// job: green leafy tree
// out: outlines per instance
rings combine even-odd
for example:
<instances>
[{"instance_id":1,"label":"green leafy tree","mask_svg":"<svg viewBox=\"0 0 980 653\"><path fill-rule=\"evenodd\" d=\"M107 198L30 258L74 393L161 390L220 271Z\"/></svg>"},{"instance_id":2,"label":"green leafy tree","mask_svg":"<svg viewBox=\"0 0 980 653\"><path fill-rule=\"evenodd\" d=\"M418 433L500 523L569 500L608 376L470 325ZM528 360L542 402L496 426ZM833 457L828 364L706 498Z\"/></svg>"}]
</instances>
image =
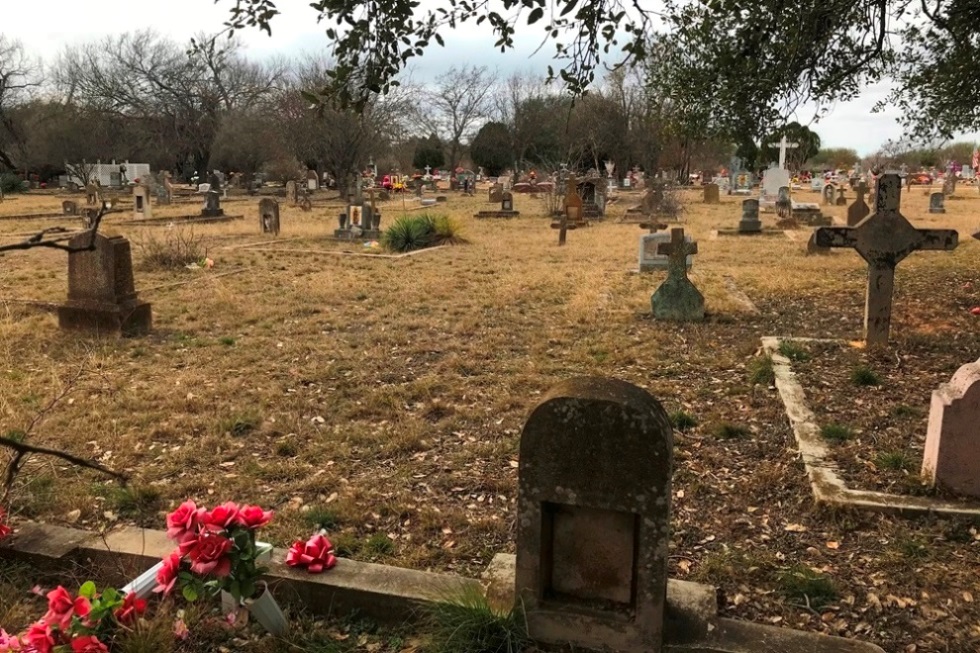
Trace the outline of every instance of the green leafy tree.
<instances>
[{"instance_id":1,"label":"green leafy tree","mask_svg":"<svg viewBox=\"0 0 980 653\"><path fill-rule=\"evenodd\" d=\"M497 176L515 160L510 145L510 128L502 122L488 122L479 131L470 145L470 157L475 165L483 167L487 175Z\"/></svg>"},{"instance_id":2,"label":"green leafy tree","mask_svg":"<svg viewBox=\"0 0 980 653\"><path fill-rule=\"evenodd\" d=\"M815 154L806 161L805 166L812 169L828 169L849 168L861 160L855 149L845 148L822 148Z\"/></svg>"},{"instance_id":3,"label":"green leafy tree","mask_svg":"<svg viewBox=\"0 0 980 653\"><path fill-rule=\"evenodd\" d=\"M501 50L514 47L514 35L526 25L552 41L563 67L548 74L561 79L571 94L580 94L595 81L595 70L614 52L630 63L643 62L650 54L651 36L666 32L680 50L698 54L699 77L700 103L712 108L712 120L735 135L755 131L756 138L782 123L796 109L811 101L821 106L855 97L870 83L893 78L895 90L887 102L904 108L902 120L915 135L949 137L957 131L972 130L980 121L980 17L980 4L975 0L808 0L788 4L783 0L667 0L663 3L624 3L620 0L507 0L432 0L423 9L417 0L362 2L358 0L313 0L311 20L324 21L337 63L331 80L349 102L359 102L366 94L387 91L410 60L423 55L432 43L443 45L442 34L468 21L483 25L493 33ZM269 31L278 10L273 0L228 0L233 3L227 27L232 30L255 26ZM689 93L690 82L681 66L661 90L667 95Z\"/></svg>"},{"instance_id":4,"label":"green leafy tree","mask_svg":"<svg viewBox=\"0 0 980 653\"><path fill-rule=\"evenodd\" d=\"M416 147L412 162L413 167L419 170L423 170L427 167L434 169L438 169L445 165L446 160L441 141L435 134L431 134L428 139L420 140Z\"/></svg>"},{"instance_id":5,"label":"green leafy tree","mask_svg":"<svg viewBox=\"0 0 980 653\"><path fill-rule=\"evenodd\" d=\"M770 162L778 161L780 150L778 144L784 135L788 143L796 143L798 147L786 149L786 163L787 169L794 170L800 169L804 162L817 154L820 148L820 137L808 128L796 122L792 122L773 131L763 138L760 149L760 155L761 161L756 162L767 166Z\"/></svg>"}]
</instances>

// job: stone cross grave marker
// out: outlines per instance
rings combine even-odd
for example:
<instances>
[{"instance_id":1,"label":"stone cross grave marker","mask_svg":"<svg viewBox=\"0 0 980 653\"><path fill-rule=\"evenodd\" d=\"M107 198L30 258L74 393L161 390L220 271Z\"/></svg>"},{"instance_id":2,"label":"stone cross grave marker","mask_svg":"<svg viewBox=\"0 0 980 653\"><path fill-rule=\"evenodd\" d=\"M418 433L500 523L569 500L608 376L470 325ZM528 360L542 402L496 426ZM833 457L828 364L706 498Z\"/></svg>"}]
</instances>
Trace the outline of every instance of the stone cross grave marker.
<instances>
[{"instance_id":1,"label":"stone cross grave marker","mask_svg":"<svg viewBox=\"0 0 980 653\"><path fill-rule=\"evenodd\" d=\"M568 177L566 184L565 210L562 216L559 228L559 246L563 246L566 241L567 228L570 222L577 225L581 222L583 211L583 199L578 195L576 176L573 174Z\"/></svg>"},{"instance_id":2,"label":"stone cross grave marker","mask_svg":"<svg viewBox=\"0 0 980 653\"><path fill-rule=\"evenodd\" d=\"M977 426L980 422L980 360L960 367L949 382L933 392L923 460L922 475L934 485L961 495L980 498L980 431Z\"/></svg>"},{"instance_id":3,"label":"stone cross grave marker","mask_svg":"<svg viewBox=\"0 0 980 653\"><path fill-rule=\"evenodd\" d=\"M651 229L651 233L640 235L639 258L639 272L649 272L655 270L669 269L669 256L659 252L659 245L670 242L671 234L667 232L656 232ZM689 270L693 264L693 254L687 254L686 266ZM651 224L650 228L657 227L666 228L666 225ZM684 236L688 243L692 241L691 236Z\"/></svg>"},{"instance_id":4,"label":"stone cross grave marker","mask_svg":"<svg viewBox=\"0 0 980 653\"><path fill-rule=\"evenodd\" d=\"M930 194L929 213L934 214L943 214L947 212L944 205L945 194L941 192L935 192Z\"/></svg>"},{"instance_id":5,"label":"stone cross grave marker","mask_svg":"<svg viewBox=\"0 0 980 653\"><path fill-rule=\"evenodd\" d=\"M651 297L652 312L656 319L688 322L693 321L703 321L705 313L704 298L687 276L687 257L698 252L697 242L686 240L683 228L673 228L671 232L671 239L669 243L658 244L658 253L669 256L667 278Z\"/></svg>"},{"instance_id":6,"label":"stone cross grave marker","mask_svg":"<svg viewBox=\"0 0 980 653\"><path fill-rule=\"evenodd\" d=\"M709 183L704 186L703 193L704 191L703 202L706 204L718 204L720 201L720 191L718 183Z\"/></svg>"},{"instance_id":7,"label":"stone cross grave marker","mask_svg":"<svg viewBox=\"0 0 980 653\"><path fill-rule=\"evenodd\" d=\"M901 178L895 173L886 173L878 181L875 212L854 227L821 227L816 230L816 245L823 247L853 247L868 264L865 315L865 339L868 346L886 345L889 337L895 268L903 259L915 250L952 250L958 245L958 233L954 230L930 229L916 229L900 212Z\"/></svg>"},{"instance_id":8,"label":"stone cross grave marker","mask_svg":"<svg viewBox=\"0 0 980 653\"><path fill-rule=\"evenodd\" d=\"M843 185L842 185L837 188L838 195L834 203L838 206L846 206L847 202L846 203L845 191Z\"/></svg>"},{"instance_id":9,"label":"stone cross grave marker","mask_svg":"<svg viewBox=\"0 0 980 653\"><path fill-rule=\"evenodd\" d=\"M663 652L672 472L672 427L662 406L648 392L623 381L591 377L572 379L552 389L531 413L522 432L520 448L515 589L524 612L530 637L536 641L594 649Z\"/></svg>"},{"instance_id":10,"label":"stone cross grave marker","mask_svg":"<svg viewBox=\"0 0 980 653\"><path fill-rule=\"evenodd\" d=\"M279 203L275 200L271 198L264 198L259 201L259 209L260 225L262 233L271 233L278 236L280 229L280 214Z\"/></svg>"},{"instance_id":11,"label":"stone cross grave marker","mask_svg":"<svg viewBox=\"0 0 980 653\"><path fill-rule=\"evenodd\" d=\"M130 336L149 332L152 322L151 304L139 300L134 283L130 242L122 236L94 235L95 250L83 250L90 242L91 234L87 232L76 236L69 241L69 246L81 250L70 252L68 259L68 301L58 308L59 326L64 330L74 330Z\"/></svg>"},{"instance_id":12,"label":"stone cross grave marker","mask_svg":"<svg viewBox=\"0 0 980 653\"><path fill-rule=\"evenodd\" d=\"M780 169L785 169L786 153L786 149L794 149L799 147L799 143L794 143L788 142L784 133L779 143L770 143L769 147L779 147L779 158L778 165Z\"/></svg>"},{"instance_id":13,"label":"stone cross grave marker","mask_svg":"<svg viewBox=\"0 0 980 653\"><path fill-rule=\"evenodd\" d=\"M869 215L870 209L864 198L868 190L867 184L862 179L855 187L856 198L854 202L848 206L847 215L847 225L851 227L855 226L862 220Z\"/></svg>"}]
</instances>

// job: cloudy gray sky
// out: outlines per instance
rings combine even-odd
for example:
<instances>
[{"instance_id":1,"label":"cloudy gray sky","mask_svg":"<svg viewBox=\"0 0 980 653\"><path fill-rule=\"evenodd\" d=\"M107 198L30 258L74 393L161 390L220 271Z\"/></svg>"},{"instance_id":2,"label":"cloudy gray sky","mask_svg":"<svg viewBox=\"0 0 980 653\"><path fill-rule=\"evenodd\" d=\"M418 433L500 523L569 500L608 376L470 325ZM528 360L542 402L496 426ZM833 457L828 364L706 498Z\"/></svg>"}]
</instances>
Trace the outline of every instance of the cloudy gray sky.
<instances>
[{"instance_id":1,"label":"cloudy gray sky","mask_svg":"<svg viewBox=\"0 0 980 653\"><path fill-rule=\"evenodd\" d=\"M64 46L101 38L110 30L115 33L150 28L183 42L201 31L218 31L225 19L232 0L222 0L217 6L209 0L174 0L134 3L130 0L100 0L83 4L77 0L44 0L43 10L31 11L28 5L21 5L23 10L5 12L0 32L23 42L30 51L50 63ZM413 65L413 79L424 81L455 65L466 63L485 65L505 76L520 70L544 75L554 47L547 44L538 54L531 56L539 43L539 33L531 33L518 40L515 52L502 54L493 47L493 38L488 29L466 25L445 34L446 48L434 47ZM811 127L819 134L825 147L849 147L869 155L888 140L901 138L902 131L895 120L898 111L893 109L880 114L871 113L872 105L887 94L887 86L870 87L858 100L835 105L830 115ZM307 0L280 0L277 4L283 13L274 20L272 38L257 30L247 30L240 35L251 56L296 55L305 52L323 52L329 44ZM980 140L980 133L965 134L961 140ZM796 118L806 124L812 115L800 115Z\"/></svg>"}]
</instances>

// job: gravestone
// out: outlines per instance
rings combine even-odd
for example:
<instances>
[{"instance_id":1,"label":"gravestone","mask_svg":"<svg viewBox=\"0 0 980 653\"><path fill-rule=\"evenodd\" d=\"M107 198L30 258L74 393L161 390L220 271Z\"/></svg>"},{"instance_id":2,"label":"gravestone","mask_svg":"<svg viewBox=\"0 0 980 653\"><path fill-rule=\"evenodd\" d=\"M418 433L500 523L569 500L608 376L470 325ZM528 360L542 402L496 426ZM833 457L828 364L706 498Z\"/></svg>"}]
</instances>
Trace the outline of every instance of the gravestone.
<instances>
[{"instance_id":1,"label":"gravestone","mask_svg":"<svg viewBox=\"0 0 980 653\"><path fill-rule=\"evenodd\" d=\"M68 215L78 215L79 212L78 205L75 201L67 200L62 202L62 210L63 214Z\"/></svg>"},{"instance_id":2,"label":"gravestone","mask_svg":"<svg viewBox=\"0 0 980 653\"><path fill-rule=\"evenodd\" d=\"M838 206L846 206L847 202L845 195L845 191L843 186L841 186L836 189L838 194L835 203Z\"/></svg>"},{"instance_id":3,"label":"gravestone","mask_svg":"<svg viewBox=\"0 0 980 653\"><path fill-rule=\"evenodd\" d=\"M865 315L865 338L868 346L887 345L889 335L895 268L900 261L916 250L953 250L958 244L958 233L953 230L937 230L917 229L900 213L901 179L896 173L886 173L878 180L875 213L853 227L821 227L816 230L816 245L823 247L848 247L856 249L868 264Z\"/></svg>"},{"instance_id":4,"label":"gravestone","mask_svg":"<svg viewBox=\"0 0 980 653\"><path fill-rule=\"evenodd\" d=\"M822 190L823 200L825 205L834 205L834 199L835 187L830 183L824 185Z\"/></svg>"},{"instance_id":5,"label":"gravestone","mask_svg":"<svg viewBox=\"0 0 980 653\"><path fill-rule=\"evenodd\" d=\"M515 589L526 620L529 635L534 641L594 649L659 653L663 651L672 472L672 426L663 408L650 394L626 382L592 377L571 379L552 389L530 414L522 433L520 448Z\"/></svg>"},{"instance_id":6,"label":"gravestone","mask_svg":"<svg viewBox=\"0 0 980 653\"><path fill-rule=\"evenodd\" d=\"M488 201L491 203L499 203L502 201L504 190L503 185L499 183L494 183L488 191Z\"/></svg>"},{"instance_id":7,"label":"gravestone","mask_svg":"<svg viewBox=\"0 0 980 653\"><path fill-rule=\"evenodd\" d=\"M315 170L308 170L306 177L306 186L308 191L316 191L319 187L319 181L318 176Z\"/></svg>"},{"instance_id":8,"label":"gravestone","mask_svg":"<svg viewBox=\"0 0 980 653\"><path fill-rule=\"evenodd\" d=\"M670 242L671 234L667 232L656 232L641 235L639 250L639 272L669 269L669 257L665 254L659 252L659 245ZM693 254L687 255L686 265L689 270L693 264ZM692 242L692 237L688 235L684 237L688 243Z\"/></svg>"},{"instance_id":9,"label":"gravestone","mask_svg":"<svg viewBox=\"0 0 980 653\"><path fill-rule=\"evenodd\" d=\"M687 260L690 255L698 253L697 243L686 239L682 228L673 228L671 232L671 239L669 243L660 243L657 252L669 256L668 274L667 278L651 297L652 312L656 319L688 322L704 320L705 311L704 297L687 277Z\"/></svg>"},{"instance_id":10,"label":"gravestone","mask_svg":"<svg viewBox=\"0 0 980 653\"><path fill-rule=\"evenodd\" d=\"M761 233L762 229L762 224L759 218L759 201L754 199L748 199L742 201L742 215L738 227L738 233L743 234Z\"/></svg>"},{"instance_id":11,"label":"gravestone","mask_svg":"<svg viewBox=\"0 0 980 653\"><path fill-rule=\"evenodd\" d=\"M851 227L855 226L862 220L870 214L870 209L864 198L868 188L865 182L861 180L854 188L856 195L856 199L852 204L848 206L847 215L847 225Z\"/></svg>"},{"instance_id":12,"label":"gravestone","mask_svg":"<svg viewBox=\"0 0 980 653\"><path fill-rule=\"evenodd\" d=\"M783 186L778 189L776 204L775 204L777 215L780 219L787 219L791 217L792 211L792 203L790 193L790 188L787 186Z\"/></svg>"},{"instance_id":13,"label":"gravestone","mask_svg":"<svg viewBox=\"0 0 980 653\"><path fill-rule=\"evenodd\" d=\"M279 203L275 200L271 198L262 198L259 203L259 207L260 225L262 233L271 233L277 236L280 231L280 214Z\"/></svg>"},{"instance_id":14,"label":"gravestone","mask_svg":"<svg viewBox=\"0 0 980 653\"><path fill-rule=\"evenodd\" d=\"M220 205L220 198L219 193L215 190L209 190L205 195L205 204L201 212L201 217L220 217L224 215L224 211Z\"/></svg>"},{"instance_id":15,"label":"gravestone","mask_svg":"<svg viewBox=\"0 0 980 653\"><path fill-rule=\"evenodd\" d=\"M583 215L583 203L582 198L578 195L576 179L574 175L570 175L566 185L566 192L564 202L564 211L557 225L553 222L551 227L559 229L559 246L563 246L566 241L566 233L568 229L574 229L586 225Z\"/></svg>"},{"instance_id":16,"label":"gravestone","mask_svg":"<svg viewBox=\"0 0 980 653\"><path fill-rule=\"evenodd\" d=\"M922 474L933 486L965 496L980 498L980 393L980 360L960 367L949 382L933 392L923 460Z\"/></svg>"},{"instance_id":17,"label":"gravestone","mask_svg":"<svg viewBox=\"0 0 980 653\"><path fill-rule=\"evenodd\" d=\"M817 244L816 233L815 231L811 233L807 243L807 247L806 251L808 255L828 255L833 251L828 247L823 247Z\"/></svg>"},{"instance_id":18,"label":"gravestone","mask_svg":"<svg viewBox=\"0 0 980 653\"><path fill-rule=\"evenodd\" d=\"M134 213L134 218L139 219L139 218L148 219L152 218L152 214L150 198L150 190L148 186L141 184L133 185Z\"/></svg>"},{"instance_id":19,"label":"gravestone","mask_svg":"<svg viewBox=\"0 0 980 653\"><path fill-rule=\"evenodd\" d=\"M124 237L95 234L94 239L95 249L70 252L68 261L69 277L68 302L58 307L59 326L64 330L88 331L103 334L131 336L149 332L152 322L151 304L139 300L134 284L130 243ZM87 232L76 236L69 241L69 247L81 249L93 242L91 233Z\"/></svg>"},{"instance_id":20,"label":"gravestone","mask_svg":"<svg viewBox=\"0 0 980 653\"><path fill-rule=\"evenodd\" d=\"M766 207L774 207L778 199L778 193L780 188L790 186L790 178L789 171L781 167L773 166L764 171L761 196L760 199L760 205Z\"/></svg>"},{"instance_id":21,"label":"gravestone","mask_svg":"<svg viewBox=\"0 0 980 653\"><path fill-rule=\"evenodd\" d=\"M944 205L945 194L941 192L935 192L930 194L929 213L934 214L943 214L947 212Z\"/></svg>"},{"instance_id":22,"label":"gravestone","mask_svg":"<svg viewBox=\"0 0 980 653\"><path fill-rule=\"evenodd\" d=\"M714 183L708 183L704 188L703 202L706 204L718 204L720 201L720 190L718 184Z\"/></svg>"},{"instance_id":23,"label":"gravestone","mask_svg":"<svg viewBox=\"0 0 980 653\"><path fill-rule=\"evenodd\" d=\"M957 181L957 177L952 165L951 163L947 168L944 178L942 193L946 198L952 196L955 192Z\"/></svg>"},{"instance_id":24,"label":"gravestone","mask_svg":"<svg viewBox=\"0 0 980 653\"><path fill-rule=\"evenodd\" d=\"M101 198L101 189L97 181L89 181L86 185L86 203L90 205L94 205L99 203Z\"/></svg>"},{"instance_id":25,"label":"gravestone","mask_svg":"<svg viewBox=\"0 0 980 653\"><path fill-rule=\"evenodd\" d=\"M513 211L513 196L510 191L502 192L501 201L501 211L506 212Z\"/></svg>"},{"instance_id":26,"label":"gravestone","mask_svg":"<svg viewBox=\"0 0 980 653\"><path fill-rule=\"evenodd\" d=\"M297 183L293 180L286 181L286 198L290 206L296 206L299 200Z\"/></svg>"}]
</instances>

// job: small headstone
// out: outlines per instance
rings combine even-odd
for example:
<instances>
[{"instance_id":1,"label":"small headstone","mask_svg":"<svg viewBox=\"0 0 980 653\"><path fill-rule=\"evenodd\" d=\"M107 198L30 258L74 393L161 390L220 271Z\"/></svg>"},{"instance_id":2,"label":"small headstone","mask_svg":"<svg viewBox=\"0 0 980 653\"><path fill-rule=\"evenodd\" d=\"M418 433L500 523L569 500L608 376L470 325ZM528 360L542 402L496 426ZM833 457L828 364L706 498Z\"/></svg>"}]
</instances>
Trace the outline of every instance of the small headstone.
<instances>
[{"instance_id":1,"label":"small headstone","mask_svg":"<svg viewBox=\"0 0 980 653\"><path fill-rule=\"evenodd\" d=\"M148 219L152 217L150 197L150 191L148 186L141 184L133 185L134 213L134 218L141 218Z\"/></svg>"},{"instance_id":2,"label":"small headstone","mask_svg":"<svg viewBox=\"0 0 980 653\"><path fill-rule=\"evenodd\" d=\"M488 201L491 203L499 203L502 201L503 191L504 193L503 185L499 183L495 183L495 184L491 186L488 192Z\"/></svg>"},{"instance_id":3,"label":"small headstone","mask_svg":"<svg viewBox=\"0 0 980 653\"><path fill-rule=\"evenodd\" d=\"M935 192L930 194L929 213L934 214L942 214L946 213L944 205L945 194L942 192Z\"/></svg>"},{"instance_id":4,"label":"small headstone","mask_svg":"<svg viewBox=\"0 0 980 653\"><path fill-rule=\"evenodd\" d=\"M965 496L980 498L980 394L980 360L960 367L949 382L933 392L923 460L922 473L934 486Z\"/></svg>"},{"instance_id":5,"label":"small headstone","mask_svg":"<svg viewBox=\"0 0 980 653\"><path fill-rule=\"evenodd\" d=\"M759 201L754 199L748 199L742 201L742 215L738 227L738 232L744 234L758 233L762 231L762 224L759 218Z\"/></svg>"},{"instance_id":6,"label":"small headstone","mask_svg":"<svg viewBox=\"0 0 980 653\"><path fill-rule=\"evenodd\" d=\"M716 204L720 202L720 191L718 184L714 183L710 183L704 186L704 193L703 200L705 204Z\"/></svg>"},{"instance_id":7,"label":"small headstone","mask_svg":"<svg viewBox=\"0 0 980 653\"><path fill-rule=\"evenodd\" d=\"M293 180L286 181L286 198L290 206L296 206L299 200L297 183Z\"/></svg>"},{"instance_id":8,"label":"small headstone","mask_svg":"<svg viewBox=\"0 0 980 653\"><path fill-rule=\"evenodd\" d=\"M860 181L854 188L857 196L854 202L848 206L847 215L847 225L853 227L870 214L870 209L865 201L864 197L867 192L868 188L864 181Z\"/></svg>"},{"instance_id":9,"label":"small headstone","mask_svg":"<svg viewBox=\"0 0 980 653\"><path fill-rule=\"evenodd\" d=\"M838 194L835 203L838 206L846 206L847 202L845 195L845 191L842 185L837 190Z\"/></svg>"},{"instance_id":10,"label":"small headstone","mask_svg":"<svg viewBox=\"0 0 980 653\"><path fill-rule=\"evenodd\" d=\"M673 437L670 421L661 405L647 392L626 382L592 377L569 380L551 390L529 416L521 436L518 476L517 550L515 588L530 637L537 641L579 648L659 653L663 651L670 516Z\"/></svg>"},{"instance_id":11,"label":"small headstone","mask_svg":"<svg viewBox=\"0 0 980 653\"><path fill-rule=\"evenodd\" d=\"M828 183L823 186L822 191L823 199L825 205L833 205L834 203L835 187L831 184Z\"/></svg>"},{"instance_id":12,"label":"small headstone","mask_svg":"<svg viewBox=\"0 0 980 653\"><path fill-rule=\"evenodd\" d=\"M211 190L205 194L205 205L201 212L202 217L220 217L224 215L224 211L220 206L220 194L215 190Z\"/></svg>"},{"instance_id":13,"label":"small headstone","mask_svg":"<svg viewBox=\"0 0 980 653\"><path fill-rule=\"evenodd\" d=\"M697 243L686 239L682 228L671 229L671 239L669 243L661 243L658 247L658 252L669 257L668 277L653 295L651 299L653 314L656 319L689 322L704 320L705 310L704 298L687 276L687 259L689 255L697 253Z\"/></svg>"},{"instance_id":14,"label":"small headstone","mask_svg":"<svg viewBox=\"0 0 980 653\"><path fill-rule=\"evenodd\" d=\"M275 200L271 198L262 198L259 203L260 226L263 233L271 233L278 236L280 230L280 216L279 203Z\"/></svg>"},{"instance_id":15,"label":"small headstone","mask_svg":"<svg viewBox=\"0 0 980 653\"><path fill-rule=\"evenodd\" d=\"M957 176L952 165L948 166L944 177L944 181L942 189L942 194L946 197L952 196L955 192L957 181Z\"/></svg>"},{"instance_id":16,"label":"small headstone","mask_svg":"<svg viewBox=\"0 0 980 653\"><path fill-rule=\"evenodd\" d=\"M67 200L62 202L62 208L63 214L68 215L78 215L79 212L78 205L75 201Z\"/></svg>"},{"instance_id":17,"label":"small headstone","mask_svg":"<svg viewBox=\"0 0 980 653\"><path fill-rule=\"evenodd\" d=\"M790 217L792 212L792 204L790 192L790 188L787 186L783 186L778 189L777 198L775 205L779 218L784 219Z\"/></svg>"},{"instance_id":18,"label":"small headstone","mask_svg":"<svg viewBox=\"0 0 980 653\"><path fill-rule=\"evenodd\" d=\"M95 249L71 252L68 257L69 277L68 301L58 308L59 325L61 329L88 331L102 334L131 336L149 332L152 324L151 304L139 300L134 284L130 243L124 237L95 234L94 239ZM69 247L82 249L88 245L92 236L88 231L69 240Z\"/></svg>"},{"instance_id":19,"label":"small headstone","mask_svg":"<svg viewBox=\"0 0 980 653\"><path fill-rule=\"evenodd\" d=\"M513 211L513 196L511 192L507 191L502 194L501 201L501 211L507 212L508 211Z\"/></svg>"},{"instance_id":20,"label":"small headstone","mask_svg":"<svg viewBox=\"0 0 980 653\"><path fill-rule=\"evenodd\" d=\"M764 172L762 184L761 204L769 207L774 206L778 198L779 189L783 187L789 187L790 183L790 178L789 171L777 165L769 168Z\"/></svg>"}]
</instances>

